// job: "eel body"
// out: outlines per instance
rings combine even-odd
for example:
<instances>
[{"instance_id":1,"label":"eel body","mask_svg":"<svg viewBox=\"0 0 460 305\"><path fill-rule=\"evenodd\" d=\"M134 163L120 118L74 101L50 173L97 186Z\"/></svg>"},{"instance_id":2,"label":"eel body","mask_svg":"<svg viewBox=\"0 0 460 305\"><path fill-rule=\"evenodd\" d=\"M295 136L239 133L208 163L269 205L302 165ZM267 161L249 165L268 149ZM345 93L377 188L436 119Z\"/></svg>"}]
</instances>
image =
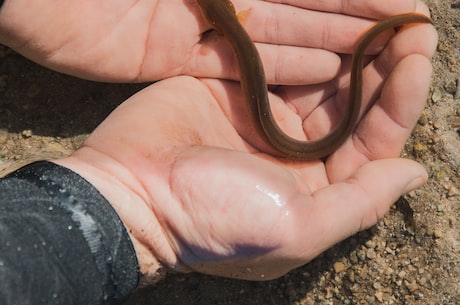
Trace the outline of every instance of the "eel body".
<instances>
[{"instance_id":1,"label":"eel body","mask_svg":"<svg viewBox=\"0 0 460 305\"><path fill-rule=\"evenodd\" d=\"M282 156L294 159L305 160L312 160L326 157L339 148L352 133L358 120L362 101L363 61L366 48L376 36L387 30L411 23L431 23L430 19L422 14L410 13L393 16L378 22L366 32L362 36L356 43L352 59L351 76L348 102L343 116L336 126L325 136L319 139L310 141L300 141L289 136L282 131L277 124L271 111L268 95L268 89L261 59L254 43L237 18L234 7L229 0L196 0L204 18L212 28L227 39L232 47L238 62L242 89L247 101L251 116L258 134L262 139L266 143Z\"/></svg>"}]
</instances>

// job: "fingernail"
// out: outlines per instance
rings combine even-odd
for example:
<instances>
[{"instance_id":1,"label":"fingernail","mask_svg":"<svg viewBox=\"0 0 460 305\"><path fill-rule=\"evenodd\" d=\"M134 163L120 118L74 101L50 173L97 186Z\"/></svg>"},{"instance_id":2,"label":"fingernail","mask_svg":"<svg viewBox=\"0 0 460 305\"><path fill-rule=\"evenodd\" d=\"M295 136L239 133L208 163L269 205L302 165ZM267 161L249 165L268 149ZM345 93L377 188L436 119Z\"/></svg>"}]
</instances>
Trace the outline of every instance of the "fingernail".
<instances>
[{"instance_id":1,"label":"fingernail","mask_svg":"<svg viewBox=\"0 0 460 305\"><path fill-rule=\"evenodd\" d=\"M423 171L422 171L404 187L403 192L405 194L414 190L422 186L427 182L428 176L427 172L423 169Z\"/></svg>"}]
</instances>

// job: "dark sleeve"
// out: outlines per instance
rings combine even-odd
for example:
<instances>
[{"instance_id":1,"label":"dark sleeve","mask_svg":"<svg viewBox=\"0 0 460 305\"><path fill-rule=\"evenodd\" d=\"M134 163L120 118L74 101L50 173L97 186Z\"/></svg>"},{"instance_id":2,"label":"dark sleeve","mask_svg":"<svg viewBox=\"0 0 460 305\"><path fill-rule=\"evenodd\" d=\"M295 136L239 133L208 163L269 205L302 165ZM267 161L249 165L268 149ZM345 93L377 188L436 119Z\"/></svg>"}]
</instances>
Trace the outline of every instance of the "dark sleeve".
<instances>
[{"instance_id":1,"label":"dark sleeve","mask_svg":"<svg viewBox=\"0 0 460 305\"><path fill-rule=\"evenodd\" d=\"M0 305L25 304L118 304L136 288L139 276L137 259L131 241L125 228L112 207L94 187L74 172L49 162L38 162L22 168L0 180Z\"/></svg>"}]
</instances>

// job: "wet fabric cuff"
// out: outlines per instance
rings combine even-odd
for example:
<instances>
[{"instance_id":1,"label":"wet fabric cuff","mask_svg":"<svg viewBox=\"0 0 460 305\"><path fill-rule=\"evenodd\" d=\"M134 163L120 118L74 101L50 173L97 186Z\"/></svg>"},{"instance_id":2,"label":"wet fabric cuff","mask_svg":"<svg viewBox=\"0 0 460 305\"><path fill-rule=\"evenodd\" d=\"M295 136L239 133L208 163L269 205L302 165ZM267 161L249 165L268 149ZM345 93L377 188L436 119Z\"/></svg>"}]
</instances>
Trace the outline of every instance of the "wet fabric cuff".
<instances>
[{"instance_id":1,"label":"wet fabric cuff","mask_svg":"<svg viewBox=\"0 0 460 305\"><path fill-rule=\"evenodd\" d=\"M0 268L0 304L16 304L7 302L10 297L17 301L18 297L28 298L28 294L32 293L31 298L43 302L38 304L106 304L123 299L137 287L139 279L138 263L134 249L126 229L111 205L92 185L73 171L50 162L42 161L25 166L0 180L0 265L5 268Z\"/></svg>"}]
</instances>

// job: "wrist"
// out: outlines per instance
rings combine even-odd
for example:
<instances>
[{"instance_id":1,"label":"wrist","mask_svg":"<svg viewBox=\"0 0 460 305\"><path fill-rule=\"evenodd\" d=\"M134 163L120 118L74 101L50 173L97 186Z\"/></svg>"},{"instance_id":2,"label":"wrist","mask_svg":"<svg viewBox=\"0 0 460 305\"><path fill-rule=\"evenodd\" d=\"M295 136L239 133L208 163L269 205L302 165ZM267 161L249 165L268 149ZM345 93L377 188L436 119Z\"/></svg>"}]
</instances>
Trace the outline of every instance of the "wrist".
<instances>
[{"instance_id":1,"label":"wrist","mask_svg":"<svg viewBox=\"0 0 460 305\"><path fill-rule=\"evenodd\" d=\"M51 161L55 163L73 170L92 184L108 201L116 211L127 229L137 256L140 275L140 286L146 286L156 283L165 277L168 269L177 269L178 262L176 256L163 232L161 225L155 215L147 206L148 195L130 171L121 164L105 155L84 146L70 157Z\"/></svg>"}]
</instances>

